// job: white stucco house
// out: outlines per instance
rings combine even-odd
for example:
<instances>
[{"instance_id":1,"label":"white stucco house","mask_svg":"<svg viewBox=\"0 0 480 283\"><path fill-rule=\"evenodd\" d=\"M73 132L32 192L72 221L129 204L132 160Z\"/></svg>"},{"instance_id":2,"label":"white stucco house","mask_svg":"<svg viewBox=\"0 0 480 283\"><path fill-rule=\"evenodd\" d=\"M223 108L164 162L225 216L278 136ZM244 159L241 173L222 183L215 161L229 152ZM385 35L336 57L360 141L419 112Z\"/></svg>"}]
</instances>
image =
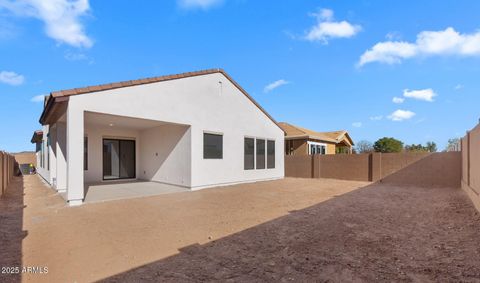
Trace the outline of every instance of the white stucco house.
<instances>
[{"instance_id":1,"label":"white stucco house","mask_svg":"<svg viewBox=\"0 0 480 283\"><path fill-rule=\"evenodd\" d=\"M38 172L53 188L64 194L71 205L81 204L85 197L85 184L102 182L109 183L132 180L143 180L180 186L194 190L216 186L284 178L284 132L272 117L227 74L221 69L208 70L79 88L53 92L48 96L40 119L43 129L35 133L31 141L37 144Z\"/></svg>"}]
</instances>

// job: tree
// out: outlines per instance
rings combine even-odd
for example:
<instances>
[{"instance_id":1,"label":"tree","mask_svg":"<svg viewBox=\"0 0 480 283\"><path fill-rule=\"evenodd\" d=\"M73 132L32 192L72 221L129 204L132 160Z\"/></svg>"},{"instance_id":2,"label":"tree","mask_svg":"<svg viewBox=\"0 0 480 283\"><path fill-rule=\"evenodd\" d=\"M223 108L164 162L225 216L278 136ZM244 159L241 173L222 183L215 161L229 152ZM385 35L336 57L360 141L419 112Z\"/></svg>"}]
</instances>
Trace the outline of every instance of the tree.
<instances>
[{"instance_id":1,"label":"tree","mask_svg":"<svg viewBox=\"0 0 480 283\"><path fill-rule=\"evenodd\" d=\"M395 152L401 152L403 149L403 142L391 137L385 137L380 139L375 142L373 147L376 152L388 153Z\"/></svg>"},{"instance_id":2,"label":"tree","mask_svg":"<svg viewBox=\"0 0 480 283\"><path fill-rule=\"evenodd\" d=\"M405 146L405 150L409 152L424 152L428 151L426 147L425 147L420 144L410 144L412 145L407 145Z\"/></svg>"},{"instance_id":3,"label":"tree","mask_svg":"<svg viewBox=\"0 0 480 283\"><path fill-rule=\"evenodd\" d=\"M425 146L418 144L407 145L405 146L405 150L409 152L435 152L437 151L437 147L435 142L429 141L431 142L427 142Z\"/></svg>"},{"instance_id":4,"label":"tree","mask_svg":"<svg viewBox=\"0 0 480 283\"><path fill-rule=\"evenodd\" d=\"M428 152L437 152L437 146L435 142L431 141L429 142L427 142L425 148Z\"/></svg>"},{"instance_id":5,"label":"tree","mask_svg":"<svg viewBox=\"0 0 480 283\"><path fill-rule=\"evenodd\" d=\"M362 141L358 141L355 147L356 154L357 153L369 153L374 151L373 145L370 141L364 140L360 140Z\"/></svg>"}]
</instances>

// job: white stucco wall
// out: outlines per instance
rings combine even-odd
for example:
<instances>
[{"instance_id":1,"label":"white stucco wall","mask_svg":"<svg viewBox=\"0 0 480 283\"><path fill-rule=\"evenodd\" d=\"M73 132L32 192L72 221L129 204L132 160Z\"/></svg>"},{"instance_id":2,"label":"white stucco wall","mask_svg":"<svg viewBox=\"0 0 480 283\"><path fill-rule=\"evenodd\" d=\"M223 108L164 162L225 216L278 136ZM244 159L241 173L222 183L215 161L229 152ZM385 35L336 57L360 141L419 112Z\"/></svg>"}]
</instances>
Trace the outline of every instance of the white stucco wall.
<instances>
[{"instance_id":1,"label":"white stucco wall","mask_svg":"<svg viewBox=\"0 0 480 283\"><path fill-rule=\"evenodd\" d=\"M42 127L43 135L42 141L43 153L43 163L41 159L42 157L40 150L37 154L37 169L36 167L37 172L44 180L50 184L51 184L50 173L48 169L48 153L46 153L50 150L47 146L47 137L49 133L49 127L50 126L46 125Z\"/></svg>"},{"instance_id":2,"label":"white stucco wall","mask_svg":"<svg viewBox=\"0 0 480 283\"><path fill-rule=\"evenodd\" d=\"M147 180L189 187L191 186L191 135L189 126L167 124L161 126L141 131L141 141L139 145L140 151L140 177Z\"/></svg>"},{"instance_id":3,"label":"white stucco wall","mask_svg":"<svg viewBox=\"0 0 480 283\"><path fill-rule=\"evenodd\" d=\"M284 161L283 157L284 139L284 132L225 77L220 73L206 75L116 89L73 96L69 100L67 122L75 127L83 123L83 113L87 111L189 125L190 147L190 160L191 179L181 180L194 189L217 185L280 178L284 176ZM172 153L180 159L171 157L172 164L157 172L151 171L157 161L151 158L158 137L168 144L171 137L163 136L153 129L142 134L132 134L137 140L137 176L142 176L144 170L146 178L167 182L166 178L177 180L178 169L183 170L188 167L173 162L183 163L183 154L189 151L184 148L188 143L181 143L182 149ZM275 141L276 164L274 169L244 170L244 137L255 137ZM214 132L223 134L223 159L217 160L203 159L203 132ZM68 161L82 163L83 147L79 134L83 134L83 129L78 129L70 139ZM95 145L89 143L89 169L103 164L100 160L95 161L95 156L101 157L101 148L95 150ZM94 133L87 126L86 130L90 143L99 138L100 132ZM86 180L91 181L99 179L97 173L85 172ZM144 155L139 156L139 144L147 148ZM83 178L83 171L79 174ZM75 180L80 178L76 175Z\"/></svg>"}]
</instances>

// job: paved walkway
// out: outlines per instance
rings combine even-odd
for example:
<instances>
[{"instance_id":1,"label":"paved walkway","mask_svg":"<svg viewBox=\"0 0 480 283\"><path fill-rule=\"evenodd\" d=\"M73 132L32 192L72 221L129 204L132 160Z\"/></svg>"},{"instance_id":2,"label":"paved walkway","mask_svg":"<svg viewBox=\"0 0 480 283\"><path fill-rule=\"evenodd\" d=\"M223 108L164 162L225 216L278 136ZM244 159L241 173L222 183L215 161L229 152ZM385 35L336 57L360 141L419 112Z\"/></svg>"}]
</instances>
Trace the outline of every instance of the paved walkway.
<instances>
[{"instance_id":1,"label":"paved walkway","mask_svg":"<svg viewBox=\"0 0 480 283\"><path fill-rule=\"evenodd\" d=\"M188 189L183 187L155 182L143 181L119 181L121 182L98 183L90 184L86 185L86 190L85 203L92 203L123 199L145 197L172 193L185 192L191 191Z\"/></svg>"}]
</instances>

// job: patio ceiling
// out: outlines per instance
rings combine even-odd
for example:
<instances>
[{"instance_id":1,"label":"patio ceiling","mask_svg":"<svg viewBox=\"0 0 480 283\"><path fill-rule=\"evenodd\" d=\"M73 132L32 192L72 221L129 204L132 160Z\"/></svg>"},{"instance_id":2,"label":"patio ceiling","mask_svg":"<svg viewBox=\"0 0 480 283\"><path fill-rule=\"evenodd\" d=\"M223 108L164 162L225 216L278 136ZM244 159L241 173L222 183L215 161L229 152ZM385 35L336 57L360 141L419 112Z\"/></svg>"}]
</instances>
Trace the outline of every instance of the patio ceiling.
<instances>
[{"instance_id":1,"label":"patio ceiling","mask_svg":"<svg viewBox=\"0 0 480 283\"><path fill-rule=\"evenodd\" d=\"M118 127L136 130L140 130L145 129L156 127L167 124L172 124L166 122L136 118L121 116L90 112L85 112L85 124L101 126L102 127Z\"/></svg>"}]
</instances>

